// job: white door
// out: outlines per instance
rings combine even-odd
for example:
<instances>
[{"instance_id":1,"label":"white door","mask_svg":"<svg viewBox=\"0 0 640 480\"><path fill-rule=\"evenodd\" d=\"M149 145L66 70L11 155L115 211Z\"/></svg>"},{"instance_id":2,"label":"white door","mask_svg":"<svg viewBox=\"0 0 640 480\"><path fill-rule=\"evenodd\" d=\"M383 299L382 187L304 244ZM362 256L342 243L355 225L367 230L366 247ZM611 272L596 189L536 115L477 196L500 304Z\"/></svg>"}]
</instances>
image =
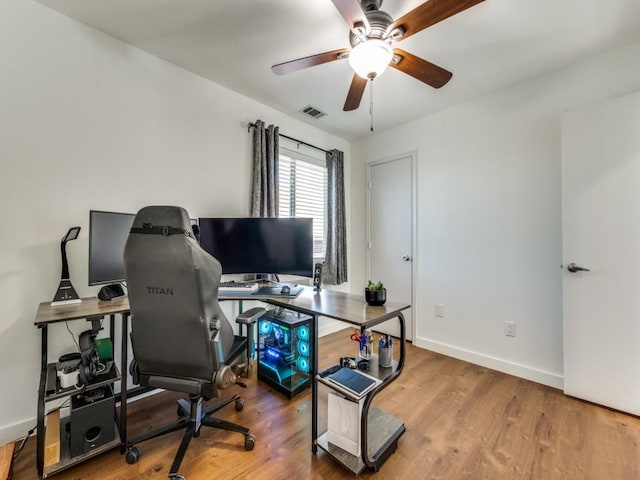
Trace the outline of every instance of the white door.
<instances>
[{"instance_id":1,"label":"white door","mask_svg":"<svg viewBox=\"0 0 640 480\"><path fill-rule=\"evenodd\" d=\"M368 215L369 234L368 267L369 279L374 282L382 281L387 290L387 299L412 304L413 282L413 229L414 207L413 169L414 161L413 154L369 164ZM399 323L395 319L376 327L375 330L400 336ZM413 340L413 328L412 309L404 311L407 339Z\"/></svg>"},{"instance_id":2,"label":"white door","mask_svg":"<svg viewBox=\"0 0 640 480\"><path fill-rule=\"evenodd\" d=\"M563 275L564 341L564 389L567 394L640 416L640 94L635 94L564 114L562 124ZM569 272L567 266L572 263L589 271Z\"/></svg>"}]
</instances>

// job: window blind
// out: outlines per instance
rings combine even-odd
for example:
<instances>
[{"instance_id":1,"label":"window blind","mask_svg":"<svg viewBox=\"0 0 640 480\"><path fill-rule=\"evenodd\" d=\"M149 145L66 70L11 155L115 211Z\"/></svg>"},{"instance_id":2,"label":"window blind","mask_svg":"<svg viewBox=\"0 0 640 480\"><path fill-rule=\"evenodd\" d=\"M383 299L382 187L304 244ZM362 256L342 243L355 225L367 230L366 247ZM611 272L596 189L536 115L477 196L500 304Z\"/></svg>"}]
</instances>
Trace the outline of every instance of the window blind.
<instances>
[{"instance_id":1,"label":"window blind","mask_svg":"<svg viewBox=\"0 0 640 480\"><path fill-rule=\"evenodd\" d=\"M325 203L327 184L327 173L324 161L306 158L281 151L279 158L279 217L298 217L313 218L313 252L314 260L324 260L325 253L326 227Z\"/></svg>"}]
</instances>

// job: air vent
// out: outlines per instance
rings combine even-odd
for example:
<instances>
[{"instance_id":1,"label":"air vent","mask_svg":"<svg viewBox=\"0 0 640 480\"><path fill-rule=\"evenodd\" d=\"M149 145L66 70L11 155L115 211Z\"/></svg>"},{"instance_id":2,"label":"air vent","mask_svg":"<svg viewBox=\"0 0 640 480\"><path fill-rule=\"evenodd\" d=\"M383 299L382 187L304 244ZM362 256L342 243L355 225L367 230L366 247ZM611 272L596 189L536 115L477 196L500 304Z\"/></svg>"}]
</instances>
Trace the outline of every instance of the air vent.
<instances>
[{"instance_id":1,"label":"air vent","mask_svg":"<svg viewBox=\"0 0 640 480\"><path fill-rule=\"evenodd\" d=\"M318 119L327 115L325 112L323 112L316 108L310 105L308 105L300 110L300 112L301 112L312 117L316 119Z\"/></svg>"}]
</instances>

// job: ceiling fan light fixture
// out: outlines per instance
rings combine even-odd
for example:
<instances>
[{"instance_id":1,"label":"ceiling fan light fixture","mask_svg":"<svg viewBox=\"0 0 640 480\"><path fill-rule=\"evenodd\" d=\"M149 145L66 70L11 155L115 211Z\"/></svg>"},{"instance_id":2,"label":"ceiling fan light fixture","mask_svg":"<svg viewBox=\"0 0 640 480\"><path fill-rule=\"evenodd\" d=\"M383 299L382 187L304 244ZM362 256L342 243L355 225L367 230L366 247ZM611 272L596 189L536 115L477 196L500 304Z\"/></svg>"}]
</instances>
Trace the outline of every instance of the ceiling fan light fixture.
<instances>
[{"instance_id":1,"label":"ceiling fan light fixture","mask_svg":"<svg viewBox=\"0 0 640 480\"><path fill-rule=\"evenodd\" d=\"M362 78L367 79L371 79L375 78L383 73L393 57L393 50L388 42L378 39L368 39L353 47L349 55L349 64L356 74Z\"/></svg>"}]
</instances>

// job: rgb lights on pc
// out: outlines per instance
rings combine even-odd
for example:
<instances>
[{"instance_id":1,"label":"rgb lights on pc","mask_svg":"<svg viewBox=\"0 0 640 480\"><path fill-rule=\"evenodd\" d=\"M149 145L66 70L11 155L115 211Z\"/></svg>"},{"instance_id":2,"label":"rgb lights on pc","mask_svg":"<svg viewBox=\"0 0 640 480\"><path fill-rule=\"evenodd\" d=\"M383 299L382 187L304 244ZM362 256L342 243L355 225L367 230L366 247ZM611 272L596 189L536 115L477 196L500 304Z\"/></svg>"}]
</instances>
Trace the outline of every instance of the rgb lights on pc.
<instances>
[{"instance_id":1,"label":"rgb lights on pc","mask_svg":"<svg viewBox=\"0 0 640 480\"><path fill-rule=\"evenodd\" d=\"M297 332L298 337L303 340L308 341L309 339L309 328L306 324L302 326L298 327Z\"/></svg>"},{"instance_id":2,"label":"rgb lights on pc","mask_svg":"<svg viewBox=\"0 0 640 480\"><path fill-rule=\"evenodd\" d=\"M310 364L309 363L309 359L306 357L299 357L297 360L297 369L304 373L308 373Z\"/></svg>"},{"instance_id":3,"label":"rgb lights on pc","mask_svg":"<svg viewBox=\"0 0 640 480\"><path fill-rule=\"evenodd\" d=\"M289 330L286 326L278 325L273 324L272 326L274 335L279 345L288 345L290 342L290 335Z\"/></svg>"},{"instance_id":4,"label":"rgb lights on pc","mask_svg":"<svg viewBox=\"0 0 640 480\"><path fill-rule=\"evenodd\" d=\"M258 321L258 379L266 381L276 389L291 398L310 386L311 352L313 346L311 342L311 317L286 311L269 310Z\"/></svg>"},{"instance_id":5,"label":"rgb lights on pc","mask_svg":"<svg viewBox=\"0 0 640 480\"><path fill-rule=\"evenodd\" d=\"M309 346L308 342L301 340L299 340L297 345L297 349L299 354L305 356L305 357L309 355Z\"/></svg>"},{"instance_id":6,"label":"rgb lights on pc","mask_svg":"<svg viewBox=\"0 0 640 480\"><path fill-rule=\"evenodd\" d=\"M267 321L264 321L260 322L260 334L267 335L271 332L272 325L271 322Z\"/></svg>"},{"instance_id":7,"label":"rgb lights on pc","mask_svg":"<svg viewBox=\"0 0 640 480\"><path fill-rule=\"evenodd\" d=\"M273 348L269 347L266 350L266 355L273 360L279 360L282 358L282 354L277 350Z\"/></svg>"}]
</instances>

